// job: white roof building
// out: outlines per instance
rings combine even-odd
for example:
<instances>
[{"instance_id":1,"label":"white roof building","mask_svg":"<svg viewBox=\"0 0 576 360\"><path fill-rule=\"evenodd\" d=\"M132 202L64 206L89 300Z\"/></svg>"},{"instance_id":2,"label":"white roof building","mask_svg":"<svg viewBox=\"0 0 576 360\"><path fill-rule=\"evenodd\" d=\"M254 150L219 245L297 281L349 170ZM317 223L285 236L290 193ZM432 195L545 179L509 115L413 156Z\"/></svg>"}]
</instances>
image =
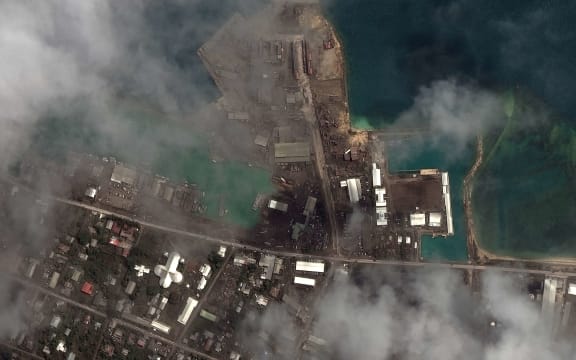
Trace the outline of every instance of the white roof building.
<instances>
[{"instance_id":1,"label":"white roof building","mask_svg":"<svg viewBox=\"0 0 576 360\"><path fill-rule=\"evenodd\" d=\"M387 206L387 203L385 198L386 194L386 189L384 188L377 188L379 189L375 189L376 201L376 206L378 207L382 207Z\"/></svg>"},{"instance_id":2,"label":"white roof building","mask_svg":"<svg viewBox=\"0 0 576 360\"><path fill-rule=\"evenodd\" d=\"M373 163L372 166L372 179L373 187L375 187L376 188L381 186L381 172L379 168L378 170L376 163Z\"/></svg>"},{"instance_id":3,"label":"white roof building","mask_svg":"<svg viewBox=\"0 0 576 360\"><path fill-rule=\"evenodd\" d=\"M225 246L220 246L218 251L218 255L223 258L223 256L224 258L227 250L227 248Z\"/></svg>"},{"instance_id":4,"label":"white roof building","mask_svg":"<svg viewBox=\"0 0 576 360\"><path fill-rule=\"evenodd\" d=\"M321 262L296 261L296 271L313 272L319 273L323 273L325 270L325 263Z\"/></svg>"},{"instance_id":5,"label":"white roof building","mask_svg":"<svg viewBox=\"0 0 576 360\"><path fill-rule=\"evenodd\" d=\"M177 320L180 323L184 325L187 323L195 307L197 306L198 302L197 300L191 297L188 297L186 304L183 310L179 316Z\"/></svg>"},{"instance_id":6,"label":"white roof building","mask_svg":"<svg viewBox=\"0 0 576 360\"><path fill-rule=\"evenodd\" d=\"M137 276L140 277L141 277L145 274L147 274L150 272L150 268L147 267L143 265L135 265L134 268L137 272Z\"/></svg>"},{"instance_id":7,"label":"white roof building","mask_svg":"<svg viewBox=\"0 0 576 360\"><path fill-rule=\"evenodd\" d=\"M286 212L288 208L288 205L285 203L274 200L271 199L269 202L268 207L272 209L279 210L279 211Z\"/></svg>"},{"instance_id":8,"label":"white roof building","mask_svg":"<svg viewBox=\"0 0 576 360\"><path fill-rule=\"evenodd\" d=\"M85 196L86 196L92 199L95 199L97 193L97 189L94 187L88 187L86 191L85 192Z\"/></svg>"},{"instance_id":9,"label":"white roof building","mask_svg":"<svg viewBox=\"0 0 576 360\"><path fill-rule=\"evenodd\" d=\"M197 286L197 290L201 291L202 290L204 289L207 283L207 279L203 276L200 280Z\"/></svg>"},{"instance_id":10,"label":"white roof building","mask_svg":"<svg viewBox=\"0 0 576 360\"><path fill-rule=\"evenodd\" d=\"M434 213L429 213L429 216L428 225L432 227L439 227L441 226L442 214L437 212L432 212Z\"/></svg>"},{"instance_id":11,"label":"white roof building","mask_svg":"<svg viewBox=\"0 0 576 360\"><path fill-rule=\"evenodd\" d=\"M352 178L354 179L347 179L346 181L350 200L352 203L356 203L359 201L361 192L361 186L360 179L356 178Z\"/></svg>"},{"instance_id":12,"label":"white roof building","mask_svg":"<svg viewBox=\"0 0 576 360\"><path fill-rule=\"evenodd\" d=\"M200 271L203 276L207 278L210 276L212 270L210 265L208 264L204 264L200 267Z\"/></svg>"},{"instance_id":13,"label":"white roof building","mask_svg":"<svg viewBox=\"0 0 576 360\"><path fill-rule=\"evenodd\" d=\"M154 269L155 274L160 277L160 284L163 288L167 288L173 283L179 284L183 279L182 273L178 272L177 268L180 262L181 258L179 254L175 252L170 253L166 263L166 265L157 265Z\"/></svg>"},{"instance_id":14,"label":"white roof building","mask_svg":"<svg viewBox=\"0 0 576 360\"><path fill-rule=\"evenodd\" d=\"M165 308L168 302L168 298L166 297L162 297L162 298L158 307L160 311L163 311Z\"/></svg>"},{"instance_id":15,"label":"white roof building","mask_svg":"<svg viewBox=\"0 0 576 360\"><path fill-rule=\"evenodd\" d=\"M64 340L60 340L57 346L56 347L56 351L62 352L66 352L67 350Z\"/></svg>"},{"instance_id":16,"label":"white roof building","mask_svg":"<svg viewBox=\"0 0 576 360\"><path fill-rule=\"evenodd\" d=\"M53 289L57 286L59 278L60 278L60 273L58 272L54 272L52 275L51 279L49 283L49 287Z\"/></svg>"},{"instance_id":17,"label":"white roof building","mask_svg":"<svg viewBox=\"0 0 576 360\"><path fill-rule=\"evenodd\" d=\"M425 214L423 213L412 213L414 214L410 214L410 226L422 226L426 224Z\"/></svg>"},{"instance_id":18,"label":"white roof building","mask_svg":"<svg viewBox=\"0 0 576 360\"><path fill-rule=\"evenodd\" d=\"M162 332L166 334L169 334L171 328L167 325L158 321L155 320L150 323L150 324L153 328Z\"/></svg>"},{"instance_id":19,"label":"white roof building","mask_svg":"<svg viewBox=\"0 0 576 360\"><path fill-rule=\"evenodd\" d=\"M448 173L443 171L442 175L442 179L443 193L445 204L446 213L447 221L447 235L453 235L454 233L452 214L451 203L450 189Z\"/></svg>"},{"instance_id":20,"label":"white roof building","mask_svg":"<svg viewBox=\"0 0 576 360\"><path fill-rule=\"evenodd\" d=\"M377 207L376 210L376 222L377 226L386 226L388 225L387 212L387 208L385 207Z\"/></svg>"},{"instance_id":21,"label":"white roof building","mask_svg":"<svg viewBox=\"0 0 576 360\"><path fill-rule=\"evenodd\" d=\"M309 286L315 286L315 279L306 278L302 277L294 277L294 284L297 284Z\"/></svg>"},{"instance_id":22,"label":"white roof building","mask_svg":"<svg viewBox=\"0 0 576 360\"><path fill-rule=\"evenodd\" d=\"M268 298L267 298L262 295L258 295L256 299L256 302L258 305L265 306L263 307L267 306L269 301Z\"/></svg>"}]
</instances>

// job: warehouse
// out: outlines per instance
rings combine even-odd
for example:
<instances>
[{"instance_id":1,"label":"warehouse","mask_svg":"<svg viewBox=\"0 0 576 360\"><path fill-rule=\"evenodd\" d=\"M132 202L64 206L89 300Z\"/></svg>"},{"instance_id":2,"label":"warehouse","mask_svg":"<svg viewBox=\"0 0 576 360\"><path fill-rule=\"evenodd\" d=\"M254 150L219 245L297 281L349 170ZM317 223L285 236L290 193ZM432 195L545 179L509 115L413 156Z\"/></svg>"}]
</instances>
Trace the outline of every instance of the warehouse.
<instances>
[{"instance_id":1,"label":"warehouse","mask_svg":"<svg viewBox=\"0 0 576 360\"><path fill-rule=\"evenodd\" d=\"M425 214L423 213L412 213L414 214L410 214L410 226L421 226L425 225Z\"/></svg>"},{"instance_id":2,"label":"warehouse","mask_svg":"<svg viewBox=\"0 0 576 360\"><path fill-rule=\"evenodd\" d=\"M275 163L287 163L310 162L310 144L307 142L298 142L296 143L278 143L274 144Z\"/></svg>"},{"instance_id":3,"label":"warehouse","mask_svg":"<svg viewBox=\"0 0 576 360\"><path fill-rule=\"evenodd\" d=\"M351 203L355 203L359 202L360 198L361 190L361 186L360 179L356 178L352 179L347 179L346 181L346 185L348 189L348 192Z\"/></svg>"},{"instance_id":4,"label":"warehouse","mask_svg":"<svg viewBox=\"0 0 576 360\"><path fill-rule=\"evenodd\" d=\"M296 261L296 271L314 272L319 273L323 273L325 270L325 263L321 262Z\"/></svg>"},{"instance_id":5,"label":"warehouse","mask_svg":"<svg viewBox=\"0 0 576 360\"><path fill-rule=\"evenodd\" d=\"M441 226L442 214L437 212L433 212L429 214L429 216L428 225L432 227L439 227Z\"/></svg>"},{"instance_id":6,"label":"warehouse","mask_svg":"<svg viewBox=\"0 0 576 360\"><path fill-rule=\"evenodd\" d=\"M381 185L381 172L379 168L378 170L376 163L373 163L372 166L372 177L373 187L376 188L380 187Z\"/></svg>"},{"instance_id":7,"label":"warehouse","mask_svg":"<svg viewBox=\"0 0 576 360\"><path fill-rule=\"evenodd\" d=\"M137 171L120 164L116 164L110 179L111 181L120 184L126 184L131 186L135 185L137 178Z\"/></svg>"},{"instance_id":8,"label":"warehouse","mask_svg":"<svg viewBox=\"0 0 576 360\"><path fill-rule=\"evenodd\" d=\"M158 321L155 320L150 323L150 324L153 328L162 332L166 334L169 334L171 328L167 325Z\"/></svg>"},{"instance_id":9,"label":"warehouse","mask_svg":"<svg viewBox=\"0 0 576 360\"><path fill-rule=\"evenodd\" d=\"M180 323L184 325L187 323L193 311L197 305L198 301L191 297L188 297L186 304L183 310L179 316L177 320Z\"/></svg>"},{"instance_id":10,"label":"warehouse","mask_svg":"<svg viewBox=\"0 0 576 360\"><path fill-rule=\"evenodd\" d=\"M309 286L315 286L315 280L313 279L301 277L295 277L294 280L294 284L304 285Z\"/></svg>"}]
</instances>

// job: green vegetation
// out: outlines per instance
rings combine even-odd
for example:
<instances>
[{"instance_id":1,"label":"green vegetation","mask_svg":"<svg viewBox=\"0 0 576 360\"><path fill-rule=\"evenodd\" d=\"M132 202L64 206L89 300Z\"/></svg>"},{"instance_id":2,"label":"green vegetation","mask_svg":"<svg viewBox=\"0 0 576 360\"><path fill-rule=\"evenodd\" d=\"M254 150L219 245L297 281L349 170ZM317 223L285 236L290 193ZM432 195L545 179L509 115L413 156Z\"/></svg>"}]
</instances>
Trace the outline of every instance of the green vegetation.
<instances>
[{"instance_id":1,"label":"green vegetation","mask_svg":"<svg viewBox=\"0 0 576 360\"><path fill-rule=\"evenodd\" d=\"M213 251L210 252L208 256L208 261L209 263L212 267L215 270L219 269L222 265L224 259L223 258L219 256L217 252L213 250Z\"/></svg>"}]
</instances>

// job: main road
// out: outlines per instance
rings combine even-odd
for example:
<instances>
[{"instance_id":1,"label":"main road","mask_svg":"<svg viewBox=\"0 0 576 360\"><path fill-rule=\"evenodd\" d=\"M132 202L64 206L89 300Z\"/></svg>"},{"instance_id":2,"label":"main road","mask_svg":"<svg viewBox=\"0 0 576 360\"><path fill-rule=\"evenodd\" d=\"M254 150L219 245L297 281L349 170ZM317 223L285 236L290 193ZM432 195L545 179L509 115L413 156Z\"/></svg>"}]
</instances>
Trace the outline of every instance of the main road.
<instances>
[{"instance_id":1,"label":"main road","mask_svg":"<svg viewBox=\"0 0 576 360\"><path fill-rule=\"evenodd\" d=\"M576 272L569 271L549 270L525 268L523 262L518 262L519 266L482 265L444 262L415 262L369 258L308 254L292 251L265 249L251 245L243 244L239 240L232 237L225 239L196 232L180 229L165 225L155 223L141 219L136 216L131 216L107 209L103 209L92 205L60 197L45 195L48 199L72 206L139 223L143 226L154 229L192 238L197 240L231 247L242 250L265 252L273 255L298 258L323 260L328 262L393 266L416 268L441 269L480 270L489 270L513 273L522 273L561 276L572 276L576 277ZM573 268L575 267L568 264L556 263L544 261L540 263L547 266L554 266L559 267L563 266ZM32 191L28 188L11 180L10 182L27 190ZM533 264L536 262L526 262Z\"/></svg>"},{"instance_id":2,"label":"main road","mask_svg":"<svg viewBox=\"0 0 576 360\"><path fill-rule=\"evenodd\" d=\"M327 171L324 150L318 121L315 110L313 97L308 78L305 75L301 85L305 99L305 104L302 108L303 114L309 126L311 133L312 145L314 150L315 162L316 167L321 184L321 188L329 224L330 238L332 242L333 248L338 255L340 254L339 236L334 206L334 202L330 185L330 180Z\"/></svg>"},{"instance_id":3,"label":"main road","mask_svg":"<svg viewBox=\"0 0 576 360\"><path fill-rule=\"evenodd\" d=\"M177 341L173 341L154 332L149 329L134 325L133 323L125 321L121 319L109 317L107 314L92 307L69 298L30 281L22 278L10 272L2 272L2 276L8 277L12 280L26 287L34 289L46 295L54 297L75 307L105 319L109 319L110 321L130 329L144 334L150 337L161 341L173 347L209 360L217 360L217 359L209 355L196 350ZM99 349L95 349L96 353Z\"/></svg>"},{"instance_id":4,"label":"main road","mask_svg":"<svg viewBox=\"0 0 576 360\"><path fill-rule=\"evenodd\" d=\"M491 270L512 273L524 273L545 275L566 276L576 276L576 272L547 270L508 266L483 265L443 262L416 262L367 258L305 254L299 252L291 251L265 249L258 247L241 243L239 239L231 238L226 240L196 232L188 231L154 223L149 221L140 220L134 216L129 216L109 210L99 208L95 206L67 199L55 197L53 199L59 202L73 206L136 222L146 227L179 235L192 238L198 240L231 247L243 250L265 252L274 255L288 257L323 260L328 262L377 265L396 266L416 268L455 269L468 270ZM550 265L560 266L563 264L545 264Z\"/></svg>"}]
</instances>

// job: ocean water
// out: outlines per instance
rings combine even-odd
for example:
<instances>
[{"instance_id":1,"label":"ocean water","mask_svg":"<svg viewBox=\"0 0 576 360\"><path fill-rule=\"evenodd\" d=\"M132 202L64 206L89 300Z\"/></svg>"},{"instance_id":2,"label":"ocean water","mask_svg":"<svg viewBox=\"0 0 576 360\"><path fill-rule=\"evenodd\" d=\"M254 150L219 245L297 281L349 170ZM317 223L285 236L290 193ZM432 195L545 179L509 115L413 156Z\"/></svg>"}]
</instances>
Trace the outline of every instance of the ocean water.
<instances>
[{"instance_id":1,"label":"ocean water","mask_svg":"<svg viewBox=\"0 0 576 360\"><path fill-rule=\"evenodd\" d=\"M394 123L399 113L411 107L419 88L438 80L453 78L499 93L516 89L531 96L547 114L534 126L534 118L543 115L528 105L522 115L516 114L519 125L507 133L479 173L475 187L474 206L478 234L482 245L497 253L526 257L576 254L575 223L575 193L576 139L574 135L576 106L573 96L576 91L576 28L572 25L576 14L576 2L559 0L488 0L484 1L462 0L327 0L322 2L327 15L338 31L345 47L349 100L353 127L378 128ZM395 158L395 151L389 152L392 169L437 167L450 171L455 218L463 219L461 200L461 183L474 158L472 146L458 159L429 143L427 150L420 151L418 146L407 145L409 157ZM422 251L425 257L464 260L465 241L463 220L455 220L456 235L450 243L425 238ZM488 147L494 145L502 129L493 129L486 137Z\"/></svg>"},{"instance_id":2,"label":"ocean water","mask_svg":"<svg viewBox=\"0 0 576 360\"><path fill-rule=\"evenodd\" d=\"M207 207L205 216L213 219L227 221L240 226L251 227L259 221L259 213L252 210L252 203L259 192L272 193L274 189L270 180L271 174L265 170L248 166L245 162L230 161L212 162L209 152L209 146L203 135L163 117L162 113L152 111L148 108L138 108L134 103L124 106L120 103L117 110L117 125L129 130L120 142L117 137L109 136L98 128L72 118L56 117L43 119L36 129L34 147L44 156L54 159L64 159L67 151L85 152L105 156L113 156L122 161L137 165L144 165L159 174L178 181L187 181L196 185L204 194L202 201ZM227 212L224 217L219 217L219 206L221 196Z\"/></svg>"},{"instance_id":3,"label":"ocean water","mask_svg":"<svg viewBox=\"0 0 576 360\"><path fill-rule=\"evenodd\" d=\"M119 100L112 110L114 127L107 128L122 130L123 136L113 136L94 124L94 120L87 117L86 110L80 102L65 111L59 108L56 115L48 115L39 121L34 131L33 147L41 154L52 159L62 159L67 151L80 151L106 156L113 156L128 163L141 164L151 168L161 175L197 184L205 196L203 201L207 206L206 216L219 220L228 221L248 228L259 221L259 214L252 210L252 204L258 192L268 193L273 191L269 172L249 166L245 163L231 161L211 162L205 134L171 120L160 109L154 98L147 98L146 89L132 89L134 73L118 73L113 80L120 93L126 92L131 100ZM178 69L182 83L191 85L171 89L174 102L180 105L182 111L191 113L208 102L215 100L221 95L195 52L235 12L250 13L261 6L264 0L198 0L191 2L173 1L148 3L145 9L146 38L138 45ZM221 196L228 212L222 219L218 215ZM117 14L121 22L123 14Z\"/></svg>"}]
</instances>

